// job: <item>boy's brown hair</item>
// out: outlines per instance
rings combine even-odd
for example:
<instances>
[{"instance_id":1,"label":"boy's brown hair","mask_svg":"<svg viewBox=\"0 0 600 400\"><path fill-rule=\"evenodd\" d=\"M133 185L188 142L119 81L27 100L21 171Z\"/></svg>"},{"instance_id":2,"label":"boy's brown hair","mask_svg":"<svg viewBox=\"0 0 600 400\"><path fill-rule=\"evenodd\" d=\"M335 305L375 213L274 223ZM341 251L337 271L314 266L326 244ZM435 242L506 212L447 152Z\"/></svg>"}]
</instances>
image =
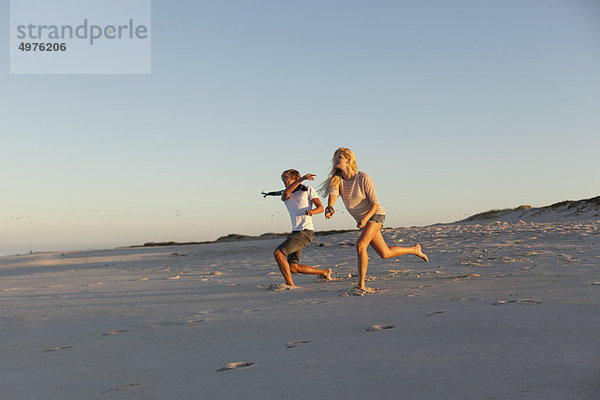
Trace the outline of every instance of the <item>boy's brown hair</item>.
<instances>
[{"instance_id":1,"label":"boy's brown hair","mask_svg":"<svg viewBox=\"0 0 600 400\"><path fill-rule=\"evenodd\" d=\"M291 178L295 180L297 180L301 178L300 174L297 170L293 169L287 169L289 170L285 170L281 175L282 179L283 177L283 175L286 174Z\"/></svg>"}]
</instances>

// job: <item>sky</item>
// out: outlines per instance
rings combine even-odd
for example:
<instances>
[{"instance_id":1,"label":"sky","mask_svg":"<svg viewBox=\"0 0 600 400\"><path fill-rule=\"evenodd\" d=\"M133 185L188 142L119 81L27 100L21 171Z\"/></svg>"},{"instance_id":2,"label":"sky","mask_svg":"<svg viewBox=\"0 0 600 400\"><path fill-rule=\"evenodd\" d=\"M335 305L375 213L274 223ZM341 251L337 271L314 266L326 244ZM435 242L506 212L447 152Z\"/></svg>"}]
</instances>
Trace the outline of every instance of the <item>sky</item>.
<instances>
[{"instance_id":1,"label":"sky","mask_svg":"<svg viewBox=\"0 0 600 400\"><path fill-rule=\"evenodd\" d=\"M151 75L10 75L9 0L0 0L0 130L0 254L110 248L154 241L205 241L231 233L254 235L291 229L286 207L276 198L262 198L260 191L281 189L280 172L290 168L317 175L315 188L328 176L334 150L342 145L355 151L359 169L371 175L389 228L452 222L483 211L529 205L536 206L600 196L600 3L596 0L540 0L250 1L152 1ZM355 223L339 202L334 220L314 217L316 230L355 228Z\"/></svg>"}]
</instances>

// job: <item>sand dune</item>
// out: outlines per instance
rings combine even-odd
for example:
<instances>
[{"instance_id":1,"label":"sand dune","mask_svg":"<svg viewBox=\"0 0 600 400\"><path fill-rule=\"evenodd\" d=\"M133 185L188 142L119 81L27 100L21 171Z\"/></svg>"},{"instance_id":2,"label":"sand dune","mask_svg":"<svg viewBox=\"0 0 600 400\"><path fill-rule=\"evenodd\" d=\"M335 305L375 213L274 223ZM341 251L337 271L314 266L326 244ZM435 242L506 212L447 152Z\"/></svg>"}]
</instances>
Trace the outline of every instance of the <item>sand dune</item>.
<instances>
[{"instance_id":1,"label":"sand dune","mask_svg":"<svg viewBox=\"0 0 600 400\"><path fill-rule=\"evenodd\" d=\"M535 208L528 205L523 205L513 209L497 210L493 210L473 215L459 222L460 223L483 222L493 220L505 222L516 222L520 221L535 222L549 222L586 220L595 219L600 219L600 195L593 198L575 201L565 201L553 204L548 206Z\"/></svg>"}]
</instances>

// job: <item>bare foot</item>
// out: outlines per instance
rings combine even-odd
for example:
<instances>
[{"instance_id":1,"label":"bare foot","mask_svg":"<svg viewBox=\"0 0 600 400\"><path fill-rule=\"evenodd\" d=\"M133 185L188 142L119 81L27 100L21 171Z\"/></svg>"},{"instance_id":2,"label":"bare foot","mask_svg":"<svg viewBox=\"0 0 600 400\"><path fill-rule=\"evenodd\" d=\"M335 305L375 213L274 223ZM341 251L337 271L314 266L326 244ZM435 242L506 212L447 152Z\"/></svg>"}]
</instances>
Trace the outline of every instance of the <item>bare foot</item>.
<instances>
[{"instance_id":1,"label":"bare foot","mask_svg":"<svg viewBox=\"0 0 600 400\"><path fill-rule=\"evenodd\" d=\"M422 259L424 260L422 261L429 262L427 255L421 251L421 247L420 244L416 244L415 249L415 253L413 253Z\"/></svg>"},{"instance_id":2,"label":"bare foot","mask_svg":"<svg viewBox=\"0 0 600 400\"><path fill-rule=\"evenodd\" d=\"M331 280L332 280L331 275L332 271L331 268L328 268L325 272L323 278L328 281Z\"/></svg>"}]
</instances>

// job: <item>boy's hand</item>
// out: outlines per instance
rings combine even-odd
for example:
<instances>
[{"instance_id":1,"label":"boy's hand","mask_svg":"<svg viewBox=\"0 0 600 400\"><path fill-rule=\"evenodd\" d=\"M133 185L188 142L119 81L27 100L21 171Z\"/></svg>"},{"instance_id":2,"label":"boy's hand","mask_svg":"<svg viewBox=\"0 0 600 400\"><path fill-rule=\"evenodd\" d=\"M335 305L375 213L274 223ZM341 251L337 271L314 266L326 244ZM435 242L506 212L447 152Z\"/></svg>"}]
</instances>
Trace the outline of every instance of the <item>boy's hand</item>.
<instances>
[{"instance_id":1,"label":"boy's hand","mask_svg":"<svg viewBox=\"0 0 600 400\"><path fill-rule=\"evenodd\" d=\"M313 211L312 209L310 210L305 211L305 213L307 216L311 216L313 215Z\"/></svg>"},{"instance_id":2,"label":"boy's hand","mask_svg":"<svg viewBox=\"0 0 600 400\"><path fill-rule=\"evenodd\" d=\"M316 178L313 178L317 175L311 174L307 174L300 178L301 181L306 180L310 180L312 181Z\"/></svg>"}]
</instances>

